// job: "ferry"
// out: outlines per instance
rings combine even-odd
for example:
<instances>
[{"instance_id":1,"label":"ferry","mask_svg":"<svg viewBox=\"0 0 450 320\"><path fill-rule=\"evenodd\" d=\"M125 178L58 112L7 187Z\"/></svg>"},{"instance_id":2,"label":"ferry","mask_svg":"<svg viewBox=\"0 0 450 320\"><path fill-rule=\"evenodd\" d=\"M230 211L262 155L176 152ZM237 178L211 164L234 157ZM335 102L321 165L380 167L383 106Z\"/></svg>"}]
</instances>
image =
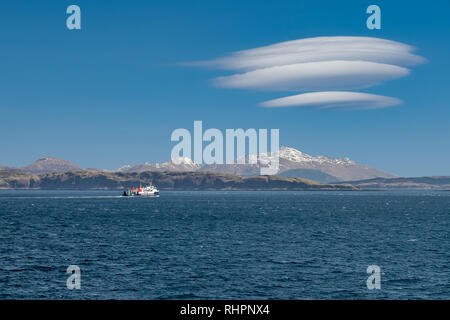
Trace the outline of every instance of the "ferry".
<instances>
[{"instance_id":1,"label":"ferry","mask_svg":"<svg viewBox=\"0 0 450 320\"><path fill-rule=\"evenodd\" d=\"M155 196L159 196L159 190L154 186L150 184L150 185L145 187L139 186L139 188L135 189L133 185L131 189L123 191L122 197L123 196L132 197L137 196L150 197Z\"/></svg>"}]
</instances>

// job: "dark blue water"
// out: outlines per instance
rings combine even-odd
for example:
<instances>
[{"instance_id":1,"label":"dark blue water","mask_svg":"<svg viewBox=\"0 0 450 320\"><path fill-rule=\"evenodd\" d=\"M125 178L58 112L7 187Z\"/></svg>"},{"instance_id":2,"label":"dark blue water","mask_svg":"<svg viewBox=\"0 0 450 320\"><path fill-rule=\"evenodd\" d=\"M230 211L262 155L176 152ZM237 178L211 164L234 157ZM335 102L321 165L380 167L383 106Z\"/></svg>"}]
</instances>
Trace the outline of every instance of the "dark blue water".
<instances>
[{"instance_id":1,"label":"dark blue water","mask_svg":"<svg viewBox=\"0 0 450 320\"><path fill-rule=\"evenodd\" d=\"M160 198L120 198L113 192L21 191L1 191L0 196L0 299L9 299L269 299L450 299L450 192L425 191L403 192L162 192ZM81 290L70 290L66 288L67 267L74 264L81 268ZM368 265L379 265L381 272L381 290L367 290Z\"/></svg>"}]
</instances>

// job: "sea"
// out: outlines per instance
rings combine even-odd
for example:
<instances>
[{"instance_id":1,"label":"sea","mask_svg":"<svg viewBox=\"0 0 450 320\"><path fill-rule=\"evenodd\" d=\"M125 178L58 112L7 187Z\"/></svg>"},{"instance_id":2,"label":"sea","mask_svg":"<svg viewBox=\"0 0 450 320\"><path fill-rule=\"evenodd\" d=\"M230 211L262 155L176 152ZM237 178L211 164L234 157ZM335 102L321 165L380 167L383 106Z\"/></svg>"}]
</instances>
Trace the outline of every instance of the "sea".
<instances>
[{"instance_id":1,"label":"sea","mask_svg":"<svg viewBox=\"0 0 450 320\"><path fill-rule=\"evenodd\" d=\"M158 198L120 197L121 191L0 191L0 299L450 299L450 192L446 191L198 191L162 191Z\"/></svg>"}]
</instances>

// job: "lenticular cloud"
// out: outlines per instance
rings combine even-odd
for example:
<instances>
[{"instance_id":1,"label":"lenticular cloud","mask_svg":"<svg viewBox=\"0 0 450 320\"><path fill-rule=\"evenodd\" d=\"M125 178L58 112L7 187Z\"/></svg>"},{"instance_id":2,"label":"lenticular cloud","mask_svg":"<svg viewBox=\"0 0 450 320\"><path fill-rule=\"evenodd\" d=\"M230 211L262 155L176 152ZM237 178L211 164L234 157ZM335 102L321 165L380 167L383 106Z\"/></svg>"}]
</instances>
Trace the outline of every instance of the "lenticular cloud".
<instances>
[{"instance_id":1,"label":"lenticular cloud","mask_svg":"<svg viewBox=\"0 0 450 320\"><path fill-rule=\"evenodd\" d=\"M405 68L393 65L362 61L323 61L321 62L312 62L270 67L256 70L241 74L216 78L215 82L218 86L232 88L240 88L270 90L283 91L312 91L333 89L339 90L365 88L389 80L405 76L409 74L409 70Z\"/></svg>"},{"instance_id":2,"label":"lenticular cloud","mask_svg":"<svg viewBox=\"0 0 450 320\"><path fill-rule=\"evenodd\" d=\"M394 41L384 39L369 37L352 37L340 36L338 37L320 37L301 39L283 42L267 46L235 52L229 56L208 61L198 62L193 64L231 70L254 70L264 68L291 64L311 62L340 60L347 61L367 61L406 66L416 65L425 62L424 58L412 53L415 49L414 47Z\"/></svg>"},{"instance_id":3,"label":"lenticular cloud","mask_svg":"<svg viewBox=\"0 0 450 320\"><path fill-rule=\"evenodd\" d=\"M205 66L228 70L234 70L239 73L214 79L214 83L217 87L273 91L296 91L300 92L317 91L326 91L288 97L268 101L260 104L264 106L309 106L319 108L373 109L396 105L402 102L399 99L360 93L344 92L340 90L350 90L370 87L386 81L406 76L410 74L408 67L423 63L427 60L413 53L415 48L399 42L383 39L367 37L317 37L284 42L262 47L236 52L228 56L208 61L196 62L190 65Z\"/></svg>"},{"instance_id":4,"label":"lenticular cloud","mask_svg":"<svg viewBox=\"0 0 450 320\"><path fill-rule=\"evenodd\" d=\"M331 92L319 92L307 93L271 100L261 103L261 106L268 107L314 107L322 109L344 109L348 110L357 109L376 109L394 106L402 103L402 101L395 98L378 95L356 92L350 92L335 91Z\"/></svg>"}]
</instances>

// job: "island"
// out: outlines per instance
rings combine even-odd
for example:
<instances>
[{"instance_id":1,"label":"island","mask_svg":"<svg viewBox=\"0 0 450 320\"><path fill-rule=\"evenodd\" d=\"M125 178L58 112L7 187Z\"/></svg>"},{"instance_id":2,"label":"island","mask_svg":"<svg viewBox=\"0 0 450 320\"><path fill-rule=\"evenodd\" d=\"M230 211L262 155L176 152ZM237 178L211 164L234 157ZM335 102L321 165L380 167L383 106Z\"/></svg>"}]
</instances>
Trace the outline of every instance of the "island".
<instances>
[{"instance_id":1,"label":"island","mask_svg":"<svg viewBox=\"0 0 450 320\"><path fill-rule=\"evenodd\" d=\"M209 172L149 172L133 173L98 171L79 171L41 174L37 175L10 170L0 170L0 189L31 189L54 190L123 190L132 186L145 185L152 183L162 190L334 190L343 191L360 190L359 187L348 184L328 184L300 178L290 178L275 176L242 176L229 174Z\"/></svg>"}]
</instances>

